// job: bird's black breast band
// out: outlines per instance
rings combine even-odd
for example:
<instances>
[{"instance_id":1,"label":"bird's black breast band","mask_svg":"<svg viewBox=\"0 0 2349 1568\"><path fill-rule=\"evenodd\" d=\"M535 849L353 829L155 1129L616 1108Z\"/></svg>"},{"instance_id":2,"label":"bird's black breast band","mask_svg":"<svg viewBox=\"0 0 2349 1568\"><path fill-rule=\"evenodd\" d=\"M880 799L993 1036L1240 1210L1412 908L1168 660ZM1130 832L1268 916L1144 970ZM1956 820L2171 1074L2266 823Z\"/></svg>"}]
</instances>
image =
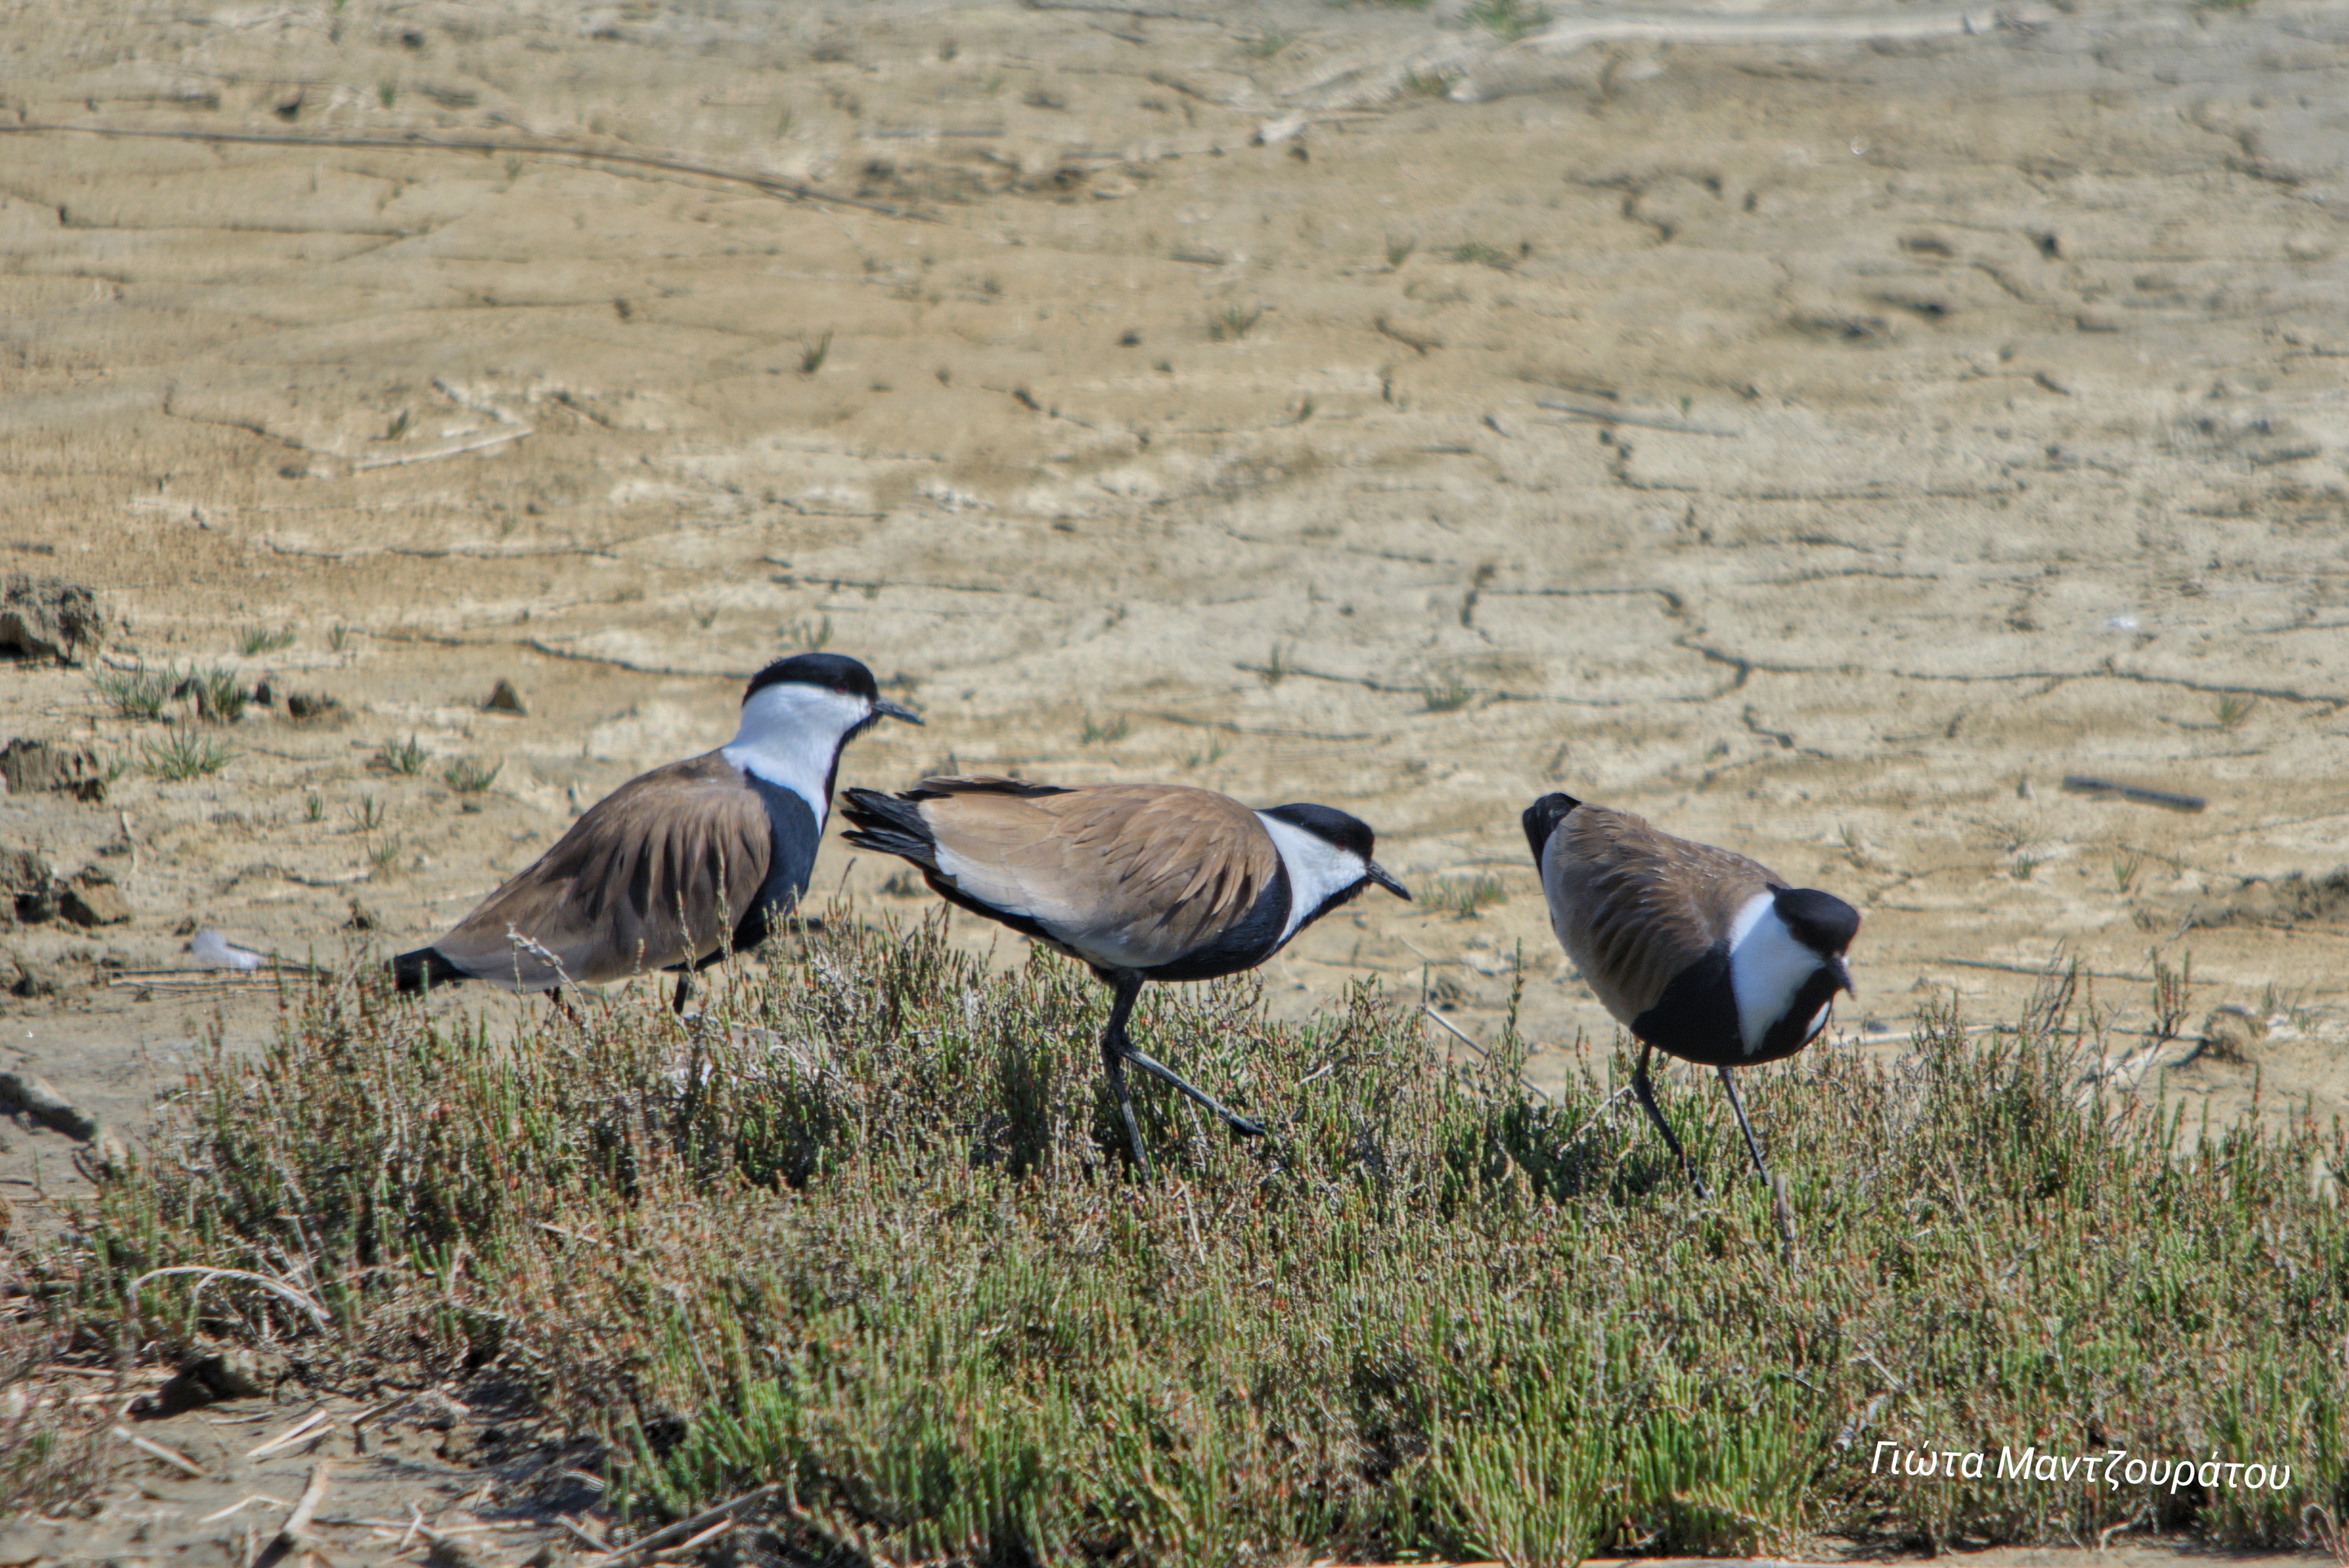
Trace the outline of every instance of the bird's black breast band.
<instances>
[{"instance_id":1,"label":"bird's black breast band","mask_svg":"<svg viewBox=\"0 0 2349 1568\"><path fill-rule=\"evenodd\" d=\"M746 771L745 776L764 804L771 829L771 854L768 873L734 933L730 947L737 952L754 949L763 943L773 923L794 909L811 877L822 830L809 805L798 794ZM729 948L721 945L708 961L722 957Z\"/></svg>"},{"instance_id":2,"label":"bird's black breast band","mask_svg":"<svg viewBox=\"0 0 2349 1568\"><path fill-rule=\"evenodd\" d=\"M1209 979L1253 968L1277 950L1288 921L1293 894L1285 862L1259 892L1242 917L1216 936L1211 942L1181 958L1141 972L1148 979L1176 982Z\"/></svg>"},{"instance_id":3,"label":"bird's black breast band","mask_svg":"<svg viewBox=\"0 0 2349 1568\"><path fill-rule=\"evenodd\" d=\"M1636 1037L1679 1058L1706 1065L1741 1065L1751 1059L1744 1054L1732 976L1730 954L1726 944L1718 944L1702 958L1681 972L1667 985L1656 1004L1632 1020L1630 1029Z\"/></svg>"}]
</instances>

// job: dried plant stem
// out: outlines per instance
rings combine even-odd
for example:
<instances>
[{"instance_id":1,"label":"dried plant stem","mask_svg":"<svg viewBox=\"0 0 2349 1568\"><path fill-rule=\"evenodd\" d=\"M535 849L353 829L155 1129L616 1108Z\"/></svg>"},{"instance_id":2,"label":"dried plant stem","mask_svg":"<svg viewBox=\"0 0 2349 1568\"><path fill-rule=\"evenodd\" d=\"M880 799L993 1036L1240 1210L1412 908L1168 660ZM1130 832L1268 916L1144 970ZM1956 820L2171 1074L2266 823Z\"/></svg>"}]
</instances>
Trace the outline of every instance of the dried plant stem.
<instances>
[{"instance_id":1,"label":"dried plant stem","mask_svg":"<svg viewBox=\"0 0 2349 1568\"><path fill-rule=\"evenodd\" d=\"M592 1568L631 1568L670 1543L688 1539L716 1524L730 1525L740 1511L782 1492L784 1488L778 1482L749 1491L718 1505L664 1528L595 1563Z\"/></svg>"},{"instance_id":2,"label":"dried plant stem","mask_svg":"<svg viewBox=\"0 0 2349 1568\"><path fill-rule=\"evenodd\" d=\"M306 1312L322 1330L332 1328L331 1319L322 1305L308 1295L280 1281L245 1270L192 1265L177 1265L152 1270L140 1275L125 1287L125 1295L133 1295L149 1281L167 1276L194 1274L204 1276L197 1288L215 1278L236 1278L259 1285Z\"/></svg>"},{"instance_id":3,"label":"dried plant stem","mask_svg":"<svg viewBox=\"0 0 2349 1568\"><path fill-rule=\"evenodd\" d=\"M132 1433L123 1427L113 1428L114 1434L138 1449L182 1471L195 1479L205 1479L207 1474L203 1468L176 1450L156 1441Z\"/></svg>"}]
</instances>

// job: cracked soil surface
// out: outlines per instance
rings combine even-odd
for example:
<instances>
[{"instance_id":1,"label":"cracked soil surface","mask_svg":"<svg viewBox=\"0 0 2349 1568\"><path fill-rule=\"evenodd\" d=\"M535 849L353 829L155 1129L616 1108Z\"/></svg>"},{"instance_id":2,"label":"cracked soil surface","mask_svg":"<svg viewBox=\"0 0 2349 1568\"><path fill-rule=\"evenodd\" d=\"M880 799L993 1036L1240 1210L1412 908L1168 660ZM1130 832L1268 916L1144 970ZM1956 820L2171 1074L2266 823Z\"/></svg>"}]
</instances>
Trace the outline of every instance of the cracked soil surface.
<instances>
[{"instance_id":1,"label":"cracked soil surface","mask_svg":"<svg viewBox=\"0 0 2349 1568\"><path fill-rule=\"evenodd\" d=\"M2193 964L2189 1037L2214 1006L2245 1010L2240 1059L2185 1061L2165 1081L2213 1111L2349 1109L2349 913L2317 881L2347 860L2349 725L2349 13L2286 0L2238 10L2084 1L2002 19L1909 5L1837 15L1951 27L1822 44L1506 40L1435 11L1248 1L1185 5L240 3L11 3L0 22L0 564L96 587L122 622L107 661L214 665L343 705L320 721L251 710L217 773L171 783L141 769L170 732L116 716L83 669L18 665L0 685L0 733L87 745L128 765L104 800L0 796L0 842L109 870L137 912L128 925L26 925L0 938L54 994L4 998L5 1056L131 1136L215 1017L233 1043L265 1036L273 1001L129 984L115 970L181 966L192 924L329 962L428 940L630 774L727 739L742 676L792 645L857 654L929 719L858 740L843 779L893 786L945 766L1068 781L1159 778L1357 811L1421 903L1366 896L1266 968L1269 1005L1293 1016L1376 974L1483 1041L1498 1030L1521 953L1537 1079L1613 1033L1549 937L1516 813L1552 788L1636 810L1850 898L1866 917L1839 1027L1886 1043L1952 993L1973 1019L2013 1018L2053 957L2080 958L2126 1048L2152 1020L2151 964ZM12 1124L0 1164L25 1224L77 1188L67 1138ZM910 918L928 903L833 836L815 884ZM2061 787L2075 773L2205 798L2194 814ZM1503 897L1465 918L1424 897L1483 876ZM470 758L497 778L461 796L444 774ZM378 755L413 737L424 765L398 774ZM504 678L528 712L483 709Z\"/></svg>"}]
</instances>

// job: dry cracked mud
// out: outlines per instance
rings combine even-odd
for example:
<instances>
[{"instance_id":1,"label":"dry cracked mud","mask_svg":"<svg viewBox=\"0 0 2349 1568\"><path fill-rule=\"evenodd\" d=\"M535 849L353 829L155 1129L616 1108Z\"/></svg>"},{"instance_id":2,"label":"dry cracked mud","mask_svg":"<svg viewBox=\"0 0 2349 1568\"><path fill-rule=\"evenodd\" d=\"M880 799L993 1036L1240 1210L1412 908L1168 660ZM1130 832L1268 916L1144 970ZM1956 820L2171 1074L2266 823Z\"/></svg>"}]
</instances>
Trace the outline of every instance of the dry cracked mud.
<instances>
[{"instance_id":1,"label":"dry cracked mud","mask_svg":"<svg viewBox=\"0 0 2349 1568\"><path fill-rule=\"evenodd\" d=\"M888 786L943 766L1065 780L1165 779L1355 810L1414 888L1500 902L1362 900L1267 966L1269 1005L1295 1016L1373 974L1487 1041L1520 974L1537 1079L1613 1033L1550 939L1516 814L1552 788L1631 809L1850 897L1867 919L1839 1026L1894 1049L1920 1007L1955 996L1975 1020L2012 1018L2052 960L2078 958L2126 1047L2153 1021L2153 965L2193 966L2189 1036L2222 1006L2230 1046L2148 1078L2227 1118L2261 1104L2349 1108L2343 760L2349 752L2349 15L2326 5L1741 5L1658 17L1590 5L1512 41L1443 5L849 3L12 2L0 21L0 567L95 589L113 625L81 667L28 658L0 680L0 734L89 750L114 776L98 801L44 789L0 797L0 841L120 890L129 923L12 929L0 1058L132 1138L206 1029L262 1038L276 1004L123 974L183 965L191 930L334 963L426 940L632 772L728 738L741 676L785 649L820 645L862 656L930 722L858 740L843 777ZM118 716L92 676L144 663L231 670L279 700L182 731ZM22 1225L77 1189L69 1136L20 1119L0 1160ZM926 902L833 840L815 886L911 918ZM158 778L175 733L227 748L217 772ZM2196 813L2062 785L2077 774L2203 799ZM295 721L287 692L340 705Z\"/></svg>"}]
</instances>

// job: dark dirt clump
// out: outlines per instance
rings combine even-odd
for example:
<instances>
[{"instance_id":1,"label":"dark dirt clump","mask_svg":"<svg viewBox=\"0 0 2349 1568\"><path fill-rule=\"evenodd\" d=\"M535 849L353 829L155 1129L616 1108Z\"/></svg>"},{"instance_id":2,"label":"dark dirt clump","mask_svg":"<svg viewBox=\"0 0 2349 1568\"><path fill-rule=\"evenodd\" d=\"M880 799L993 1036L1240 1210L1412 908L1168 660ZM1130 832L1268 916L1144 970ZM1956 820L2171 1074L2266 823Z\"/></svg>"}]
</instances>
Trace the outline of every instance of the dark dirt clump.
<instances>
[{"instance_id":1,"label":"dark dirt clump","mask_svg":"<svg viewBox=\"0 0 2349 1568\"><path fill-rule=\"evenodd\" d=\"M19 658L49 660L78 665L104 643L109 624L95 593L87 587L54 578L11 573L0 585L0 653L12 653Z\"/></svg>"},{"instance_id":2,"label":"dark dirt clump","mask_svg":"<svg viewBox=\"0 0 2349 1568\"><path fill-rule=\"evenodd\" d=\"M2338 923L2349 919L2349 865L2316 876L2297 871L2278 878L2248 880L2230 893L2203 895L2184 914L2186 928L2216 928L2247 924L2286 929L2304 923Z\"/></svg>"},{"instance_id":3,"label":"dark dirt clump","mask_svg":"<svg viewBox=\"0 0 2349 1568\"><path fill-rule=\"evenodd\" d=\"M0 778L5 778L10 793L26 794L39 791L58 791L92 803L103 801L107 786L104 768L92 749L19 738L0 748Z\"/></svg>"}]
</instances>

